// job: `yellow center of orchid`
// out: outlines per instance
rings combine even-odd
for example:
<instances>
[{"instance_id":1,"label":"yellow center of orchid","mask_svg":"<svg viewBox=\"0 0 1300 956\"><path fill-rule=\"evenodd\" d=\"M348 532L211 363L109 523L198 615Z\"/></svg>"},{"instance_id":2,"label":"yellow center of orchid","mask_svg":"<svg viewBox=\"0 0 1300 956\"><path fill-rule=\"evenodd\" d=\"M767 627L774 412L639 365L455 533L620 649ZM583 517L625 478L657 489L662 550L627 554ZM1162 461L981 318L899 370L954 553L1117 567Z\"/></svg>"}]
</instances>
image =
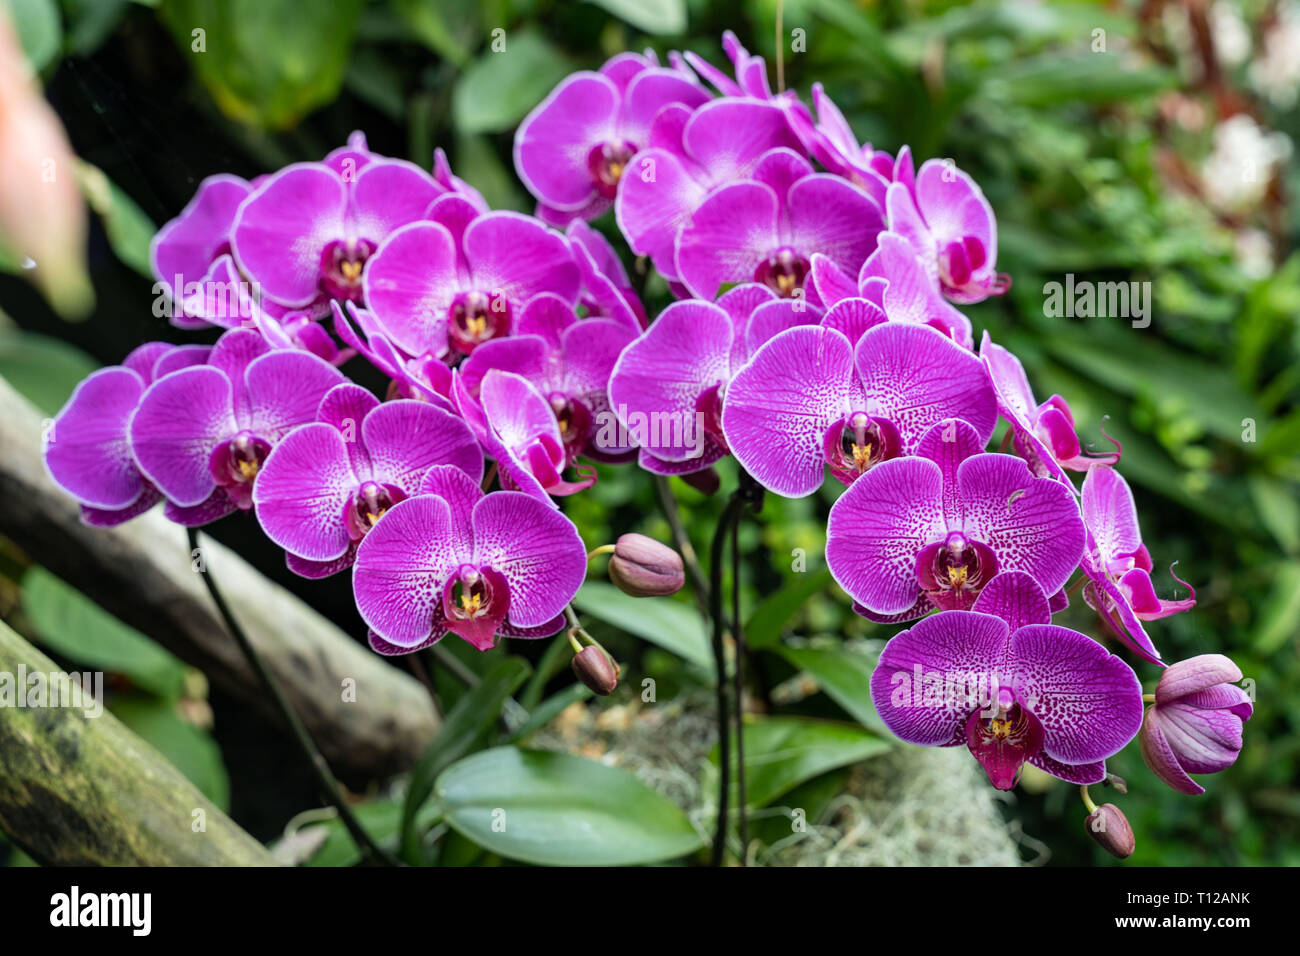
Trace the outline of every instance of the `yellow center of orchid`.
<instances>
[{"instance_id":1,"label":"yellow center of orchid","mask_svg":"<svg viewBox=\"0 0 1300 956\"><path fill-rule=\"evenodd\" d=\"M870 466L873 447L872 443L861 445L854 443L851 450L854 463L859 471L864 471Z\"/></svg>"},{"instance_id":2,"label":"yellow center of orchid","mask_svg":"<svg viewBox=\"0 0 1300 956\"><path fill-rule=\"evenodd\" d=\"M477 615L482 610L482 594L470 592L461 593L459 600L462 608L470 617Z\"/></svg>"},{"instance_id":3,"label":"yellow center of orchid","mask_svg":"<svg viewBox=\"0 0 1300 956\"><path fill-rule=\"evenodd\" d=\"M340 263L340 270L344 278L349 281L355 282L361 274L364 263L352 260L345 260Z\"/></svg>"},{"instance_id":4,"label":"yellow center of orchid","mask_svg":"<svg viewBox=\"0 0 1300 956\"><path fill-rule=\"evenodd\" d=\"M959 566L950 566L947 570L950 585L954 588L961 588L965 583L967 578L968 568L964 565Z\"/></svg>"},{"instance_id":5,"label":"yellow center of orchid","mask_svg":"<svg viewBox=\"0 0 1300 956\"><path fill-rule=\"evenodd\" d=\"M254 479L258 473L259 469L259 463L255 460L250 461L246 460L237 460L236 464L242 477L246 481L250 481Z\"/></svg>"}]
</instances>

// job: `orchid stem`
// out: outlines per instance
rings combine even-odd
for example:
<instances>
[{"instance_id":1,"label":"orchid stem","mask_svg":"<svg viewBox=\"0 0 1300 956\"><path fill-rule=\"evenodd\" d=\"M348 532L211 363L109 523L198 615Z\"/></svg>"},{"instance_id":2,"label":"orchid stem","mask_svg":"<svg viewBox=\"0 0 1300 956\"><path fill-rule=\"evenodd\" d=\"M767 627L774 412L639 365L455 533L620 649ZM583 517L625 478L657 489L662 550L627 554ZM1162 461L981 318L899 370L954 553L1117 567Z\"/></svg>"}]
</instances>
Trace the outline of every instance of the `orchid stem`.
<instances>
[{"instance_id":1,"label":"orchid stem","mask_svg":"<svg viewBox=\"0 0 1300 956\"><path fill-rule=\"evenodd\" d=\"M690 579L697 605L703 617L710 618L710 586L700 567L696 553L682 520L676 499L672 492L669 479L665 476L655 474L653 478L660 504L670 528L676 546L682 557L685 568Z\"/></svg>"},{"instance_id":2,"label":"orchid stem","mask_svg":"<svg viewBox=\"0 0 1300 956\"><path fill-rule=\"evenodd\" d=\"M745 648L741 612L739 532L743 510L735 515L731 528L732 589L732 629L735 646L735 664L733 672L733 691L735 719L737 764L738 827L741 847L740 865L745 867L749 840L748 828L744 738L744 666Z\"/></svg>"},{"instance_id":3,"label":"orchid stem","mask_svg":"<svg viewBox=\"0 0 1300 956\"><path fill-rule=\"evenodd\" d=\"M775 38L778 93L783 93L785 89L784 68L784 37L783 22L784 0L778 0L775 18Z\"/></svg>"},{"instance_id":4,"label":"orchid stem","mask_svg":"<svg viewBox=\"0 0 1300 956\"><path fill-rule=\"evenodd\" d=\"M1087 785L1082 785L1080 789L1081 796L1086 808L1090 814L1095 813L1098 808L1097 804L1092 800L1089 793L1089 789Z\"/></svg>"},{"instance_id":5,"label":"orchid stem","mask_svg":"<svg viewBox=\"0 0 1300 956\"><path fill-rule=\"evenodd\" d=\"M720 517L712 540L709 590L712 627L712 647L716 673L716 694L719 741L719 791L716 828L712 845L711 862L713 866L722 866L725 851L730 793L730 714L727 697L727 672L724 639L724 616L722 595L723 553L730 528L738 518L745 500L738 489L729 499Z\"/></svg>"},{"instance_id":6,"label":"orchid stem","mask_svg":"<svg viewBox=\"0 0 1300 956\"><path fill-rule=\"evenodd\" d=\"M347 802L340 785L280 686L241 626L235 618L217 586L210 570L203 566L201 573L205 585L226 628L234 638L263 687L274 703L286 726L309 763L319 791L336 810L341 820L366 862L372 865L401 866L392 855L377 845L356 818ZM201 549L196 528L186 528L191 552Z\"/></svg>"},{"instance_id":7,"label":"orchid stem","mask_svg":"<svg viewBox=\"0 0 1300 956\"><path fill-rule=\"evenodd\" d=\"M431 652L438 663L446 668L463 684L470 688L477 687L480 682L480 678L449 651L442 647L437 642L430 646Z\"/></svg>"}]
</instances>

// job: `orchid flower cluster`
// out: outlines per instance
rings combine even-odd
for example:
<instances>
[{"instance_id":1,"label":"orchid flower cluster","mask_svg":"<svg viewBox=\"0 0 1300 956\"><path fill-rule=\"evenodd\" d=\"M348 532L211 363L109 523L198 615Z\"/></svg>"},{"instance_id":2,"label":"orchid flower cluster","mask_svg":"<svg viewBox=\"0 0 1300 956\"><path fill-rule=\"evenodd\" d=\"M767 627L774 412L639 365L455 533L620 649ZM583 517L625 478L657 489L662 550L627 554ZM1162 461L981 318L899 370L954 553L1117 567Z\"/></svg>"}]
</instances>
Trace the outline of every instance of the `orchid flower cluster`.
<instances>
[{"instance_id":1,"label":"orchid flower cluster","mask_svg":"<svg viewBox=\"0 0 1300 956\"><path fill-rule=\"evenodd\" d=\"M1235 761L1251 706L1232 661L1214 654L1166 666L1146 625L1195 605L1158 596L1119 453L1085 454L1064 398L1036 401L1018 358L973 327L958 307L1006 292L1010 279L996 271L997 220L978 184L950 162L862 144L819 84L810 101L770 88L765 63L726 34L730 74L693 55L625 54L563 80L517 128L514 164L537 203L535 217L493 209L436 154L432 171L372 152L361 133L328 156L252 180L213 175L152 243L152 264L179 329L223 328L214 346L147 344L83 381L56 420L45 447L49 472L94 525L116 525L162 502L168 519L190 527L249 510L296 573L313 579L347 572L375 651L404 655L453 634L485 651L501 639L553 636L587 572L588 549L556 502L593 484L593 462L626 463L716 489L713 463L730 454L753 482L782 497L809 496L829 479L846 487L828 514L826 562L858 613L883 624L913 623L886 644L870 685L879 716L901 740L925 746L967 746L998 789L1015 787L1026 763L1080 786L1107 780L1106 761L1136 737L1153 772L1180 792L1203 792L1190 775L1220 771ZM1093 638L1051 622L1068 603L1073 578L1109 633L1140 662L1164 670L1148 699L1132 667ZM659 272L676 300L651 321L614 247L590 222L609 212L629 249ZM359 357L392 381L383 400L349 381L339 369ZM1000 418L1008 425L1000 451L987 451Z\"/></svg>"}]
</instances>

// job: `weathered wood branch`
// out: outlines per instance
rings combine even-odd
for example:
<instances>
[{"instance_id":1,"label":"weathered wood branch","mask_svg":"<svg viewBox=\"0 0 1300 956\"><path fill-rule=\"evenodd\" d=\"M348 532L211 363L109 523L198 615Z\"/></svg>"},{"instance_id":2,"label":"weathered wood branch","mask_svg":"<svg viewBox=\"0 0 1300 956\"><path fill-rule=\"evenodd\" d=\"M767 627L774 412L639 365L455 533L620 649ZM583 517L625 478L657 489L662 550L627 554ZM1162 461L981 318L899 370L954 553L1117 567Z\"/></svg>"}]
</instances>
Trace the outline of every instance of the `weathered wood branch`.
<instances>
[{"instance_id":1,"label":"weathered wood branch","mask_svg":"<svg viewBox=\"0 0 1300 956\"><path fill-rule=\"evenodd\" d=\"M39 453L43 416L0 377L0 532L16 542L33 560L69 582L113 614L204 672L212 683L273 719L275 713L231 635L226 631L193 564L184 530L166 520L158 508L114 529L91 528L80 521L78 506L49 479ZM418 681L360 645L311 608L211 538L203 538L203 558L238 618L336 773L348 778L388 776L412 766L437 731L438 720L428 695Z\"/></svg>"},{"instance_id":2,"label":"weathered wood branch","mask_svg":"<svg viewBox=\"0 0 1300 956\"><path fill-rule=\"evenodd\" d=\"M51 676L58 667L4 624L0 623L0 750L0 828L32 857L47 865L146 866L274 866L270 853L209 801L159 753L87 697L53 696ZM44 687L43 706L26 706L38 686Z\"/></svg>"}]
</instances>

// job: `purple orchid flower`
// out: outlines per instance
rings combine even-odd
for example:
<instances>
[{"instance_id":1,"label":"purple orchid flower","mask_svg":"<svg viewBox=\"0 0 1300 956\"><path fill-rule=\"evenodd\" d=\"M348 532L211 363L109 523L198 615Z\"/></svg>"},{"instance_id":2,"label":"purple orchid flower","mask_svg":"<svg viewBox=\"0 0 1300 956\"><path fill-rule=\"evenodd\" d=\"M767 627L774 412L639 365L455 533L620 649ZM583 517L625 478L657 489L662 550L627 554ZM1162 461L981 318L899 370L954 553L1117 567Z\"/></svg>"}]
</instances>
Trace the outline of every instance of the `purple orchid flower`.
<instances>
[{"instance_id":1,"label":"purple orchid flower","mask_svg":"<svg viewBox=\"0 0 1300 956\"><path fill-rule=\"evenodd\" d=\"M580 454L603 461L626 461L631 446L619 443L608 396L609 379L623 348L636 338L636 333L620 322L608 319L579 319L571 306L556 296L544 293L531 299L523 309L514 333L508 338L486 342L460 368L461 380L472 395L479 395L483 378L492 368L512 372L528 380L550 405L557 423L568 464Z\"/></svg>"},{"instance_id":2,"label":"purple orchid flower","mask_svg":"<svg viewBox=\"0 0 1300 956\"><path fill-rule=\"evenodd\" d=\"M524 303L536 294L550 291L569 303L576 301L581 279L567 241L533 218L512 212L493 212L475 216L473 207L458 197L446 197L430 207L430 221L413 223L395 232L374 255L364 274L365 300L380 327L396 346L411 355L468 355L481 343L508 335Z\"/></svg>"},{"instance_id":3,"label":"purple orchid flower","mask_svg":"<svg viewBox=\"0 0 1300 956\"><path fill-rule=\"evenodd\" d=\"M1037 405L1021 362L1011 352L993 343L986 330L980 345L979 354L987 367L997 395L999 412L1011 425L1014 435L1014 447L1037 475L1053 477L1070 484L1064 469L1087 471L1094 464L1116 465L1120 457L1118 442L1114 453L1100 456L1083 455L1075 429L1073 415L1066 401L1057 394Z\"/></svg>"},{"instance_id":4,"label":"purple orchid flower","mask_svg":"<svg viewBox=\"0 0 1300 956\"><path fill-rule=\"evenodd\" d=\"M344 380L342 375L325 361L305 351L271 349L255 331L236 329L224 333L212 350L206 365L186 367L158 378L146 389L128 425L131 448L140 471L168 498L168 517L181 524L198 526L252 505L252 486L272 447L294 427L314 420L317 408L327 391Z\"/></svg>"},{"instance_id":5,"label":"purple orchid flower","mask_svg":"<svg viewBox=\"0 0 1300 956\"><path fill-rule=\"evenodd\" d=\"M176 346L163 342L151 342L134 349L120 365L100 369L79 383L44 435L43 457L52 480L80 504L82 520L88 525L112 527L149 510L164 497L153 484L142 475L132 455L127 426L149 384L178 369L207 362L210 350L206 345Z\"/></svg>"},{"instance_id":6,"label":"purple orchid flower","mask_svg":"<svg viewBox=\"0 0 1300 956\"><path fill-rule=\"evenodd\" d=\"M973 344L970 320L945 300L926 275L923 265L906 240L890 231L878 235L876 249L863 264L855 279L826 256L817 253L812 256L808 295L829 309L846 300L866 301L884 310L890 320L934 327L964 347L971 348Z\"/></svg>"},{"instance_id":7,"label":"purple orchid flower","mask_svg":"<svg viewBox=\"0 0 1300 956\"><path fill-rule=\"evenodd\" d=\"M1173 664L1163 672L1155 693L1155 702L1147 709L1139 737L1140 748L1144 760L1153 773L1178 792L1193 795L1204 793L1204 788L1190 777L1190 773L1214 773L1224 770L1235 762L1243 744L1243 724L1253 715L1253 704L1248 694L1236 684L1243 677L1236 664L1223 655L1206 654Z\"/></svg>"},{"instance_id":8,"label":"purple orchid flower","mask_svg":"<svg viewBox=\"0 0 1300 956\"><path fill-rule=\"evenodd\" d=\"M1107 465L1096 464L1087 471L1082 490L1082 512L1088 537L1081 567L1089 579L1083 590L1084 599L1128 648L1153 663L1162 663L1159 653L1142 625L1143 621L1160 619L1195 607L1195 592L1189 584L1174 576L1191 594L1186 600L1165 601L1157 597L1150 576L1154 564L1142 542L1135 504L1127 483L1119 473Z\"/></svg>"},{"instance_id":9,"label":"purple orchid flower","mask_svg":"<svg viewBox=\"0 0 1300 956\"><path fill-rule=\"evenodd\" d=\"M525 493L506 491L484 494L467 474L449 465L430 468L419 494L401 501L361 540L352 581L358 610L369 627L371 647L383 654L406 654L423 648L453 632L481 651L492 649L500 636L528 638L551 636L564 626L563 610L585 579L587 551L571 520Z\"/></svg>"},{"instance_id":10,"label":"purple orchid flower","mask_svg":"<svg viewBox=\"0 0 1300 956\"><path fill-rule=\"evenodd\" d=\"M580 302L586 308L588 317L603 317L617 320L638 335L648 324L644 306L633 288L626 272L614 249L605 237L581 220L573 220L565 231L572 254L581 276Z\"/></svg>"},{"instance_id":11,"label":"purple orchid flower","mask_svg":"<svg viewBox=\"0 0 1300 956\"><path fill-rule=\"evenodd\" d=\"M180 328L200 328L210 324L206 288L210 280L209 271L220 258L230 254L231 231L239 207L254 187L238 176L223 174L204 178L192 199L177 217L164 225L153 238L150 247L150 268L172 305L171 323Z\"/></svg>"},{"instance_id":12,"label":"purple orchid flower","mask_svg":"<svg viewBox=\"0 0 1300 956\"><path fill-rule=\"evenodd\" d=\"M1008 455L983 453L981 435L965 421L953 420L935 425L920 442L914 456L883 461L862 475L830 509L827 536L827 563L834 578L872 620L909 620L937 607L943 610L967 610L997 572L1016 570L1030 574L1047 595L1059 591L1079 564L1086 534L1074 494L1056 480L1034 477L1021 459Z\"/></svg>"},{"instance_id":13,"label":"purple orchid flower","mask_svg":"<svg viewBox=\"0 0 1300 956\"><path fill-rule=\"evenodd\" d=\"M811 163L792 150L783 147L763 154L749 179L730 183L712 190L679 233L675 252L676 274L693 295L711 301L724 283L756 281L769 287L782 297L802 296L813 253L821 253L841 269L855 274L875 247L875 236L885 227L882 211L866 194L839 177L814 173Z\"/></svg>"},{"instance_id":14,"label":"purple orchid flower","mask_svg":"<svg viewBox=\"0 0 1300 956\"><path fill-rule=\"evenodd\" d=\"M1080 784L1096 783L1105 777L1104 760L1118 752L1137 734L1142 722L1141 684L1129 666L1086 635L1050 623L1046 597L1031 576L1010 572L995 576L970 611L946 611L923 619L887 642L871 679L872 700L886 726L903 741L924 746L967 746L998 790L1013 790L1027 761L1061 779Z\"/></svg>"},{"instance_id":15,"label":"purple orchid flower","mask_svg":"<svg viewBox=\"0 0 1300 956\"><path fill-rule=\"evenodd\" d=\"M821 327L791 328L767 342L734 377L727 391L722 421L727 443L743 467L764 487L785 497L804 497L821 487L827 465L836 478L848 485L872 468L898 456L914 454L930 428L943 420L958 419L971 430L976 451L984 448L996 424L996 405L986 372L976 357L932 329L875 320L855 343L843 331L824 325L832 316L828 312Z\"/></svg>"},{"instance_id":16,"label":"purple orchid flower","mask_svg":"<svg viewBox=\"0 0 1300 956\"><path fill-rule=\"evenodd\" d=\"M887 190L892 182L900 182L910 186L915 182L910 147L902 146L896 159L883 151L873 149L870 144L860 144L844 116L819 83L813 83L812 96L816 113L816 122L808 115L795 113L796 121L801 118L800 136L811 156L831 173L845 178L868 194L881 209L885 208Z\"/></svg>"},{"instance_id":17,"label":"purple orchid flower","mask_svg":"<svg viewBox=\"0 0 1300 956\"><path fill-rule=\"evenodd\" d=\"M733 287L715 303L692 300L671 304L636 341L624 348L609 382L610 402L632 441L641 447L639 459L642 468L660 474L686 474L701 471L729 452L722 426L723 397L732 378L767 337L795 325L818 321L821 313L801 300L780 299L766 286L749 283Z\"/></svg>"},{"instance_id":18,"label":"purple orchid flower","mask_svg":"<svg viewBox=\"0 0 1300 956\"><path fill-rule=\"evenodd\" d=\"M426 401L446 410L455 412L452 396L452 370L439 355L429 352L413 357L400 350L383 331L372 313L349 302L344 307L333 301L332 306L335 330L341 340L390 379L387 397Z\"/></svg>"},{"instance_id":19,"label":"purple orchid flower","mask_svg":"<svg viewBox=\"0 0 1300 956\"><path fill-rule=\"evenodd\" d=\"M709 100L709 95L686 69L660 68L650 52L646 57L626 52L611 59L598 72L582 71L568 76L523 120L516 133L514 147L515 167L526 187L539 201L539 217L561 227L573 219L593 220L609 209L624 173L636 152L649 143L651 122L664 106L675 103L691 110Z\"/></svg>"},{"instance_id":20,"label":"purple orchid flower","mask_svg":"<svg viewBox=\"0 0 1300 956\"><path fill-rule=\"evenodd\" d=\"M289 567L303 577L324 577L352 566L358 543L395 504L417 493L428 469L437 465L455 465L476 482L482 478L483 460L479 444L464 422L450 413L423 402L403 400L382 403L356 384L340 384L329 391L320 402L315 422L299 426L279 441L266 459L252 490L258 520L270 539L286 550Z\"/></svg>"},{"instance_id":21,"label":"purple orchid flower","mask_svg":"<svg viewBox=\"0 0 1300 956\"><path fill-rule=\"evenodd\" d=\"M693 112L682 106L670 105L660 110L651 129L647 148L638 152L629 170L625 171L615 201L615 216L620 230L636 254L650 256L656 269L669 280L678 280L675 259L677 236L714 187L750 178L763 154L783 146L797 151L802 147L780 108L769 103L750 100L725 99L708 102Z\"/></svg>"},{"instance_id":22,"label":"purple orchid flower","mask_svg":"<svg viewBox=\"0 0 1300 956\"><path fill-rule=\"evenodd\" d=\"M564 431L556 409L532 382L516 373L495 368L487 370L478 384L478 398L471 395L466 379L458 370L453 377L453 396L456 406L486 453L496 461L502 488L522 491L555 506L550 496L568 496L591 486L596 480L594 468L579 468L579 481L569 481L563 477L564 471L573 464L577 451L577 441L565 444L566 433L577 433L578 421L566 421Z\"/></svg>"},{"instance_id":23,"label":"purple orchid flower","mask_svg":"<svg viewBox=\"0 0 1300 956\"><path fill-rule=\"evenodd\" d=\"M927 160L917 173L915 184L895 183L889 187L886 202L890 230L904 237L920 258L928 274L947 298L960 303L979 302L991 295L1003 295L1010 286L1010 277L996 272L997 232L993 210L979 187L967 174L946 161Z\"/></svg>"},{"instance_id":24,"label":"purple orchid flower","mask_svg":"<svg viewBox=\"0 0 1300 956\"><path fill-rule=\"evenodd\" d=\"M232 228L231 247L241 272L259 285L266 296L289 308L313 307L327 299L360 300L362 292L362 275L366 262L384 240L402 226L421 219L435 199L449 192L448 179L440 181L410 162L379 157L354 146L342 154L332 154L334 162L292 164L265 180L240 206ZM461 197L482 209L477 195Z\"/></svg>"}]
</instances>

